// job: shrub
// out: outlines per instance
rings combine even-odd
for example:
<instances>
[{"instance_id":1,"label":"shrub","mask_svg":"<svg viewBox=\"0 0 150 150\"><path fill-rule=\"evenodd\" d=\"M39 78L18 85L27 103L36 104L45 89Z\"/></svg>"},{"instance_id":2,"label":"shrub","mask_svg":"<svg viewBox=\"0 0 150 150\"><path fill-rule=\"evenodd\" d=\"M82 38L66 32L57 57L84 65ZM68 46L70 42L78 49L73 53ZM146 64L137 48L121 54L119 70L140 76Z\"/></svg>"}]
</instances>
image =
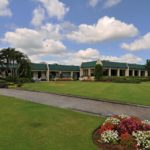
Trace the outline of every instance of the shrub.
<instances>
[{"instance_id":1,"label":"shrub","mask_svg":"<svg viewBox=\"0 0 150 150\"><path fill-rule=\"evenodd\" d=\"M31 79L27 78L21 78L17 79L17 82L22 83L30 83L31 81Z\"/></svg>"},{"instance_id":2,"label":"shrub","mask_svg":"<svg viewBox=\"0 0 150 150\"><path fill-rule=\"evenodd\" d=\"M0 88L8 88L8 85L6 81L2 80L0 80Z\"/></svg>"}]
</instances>

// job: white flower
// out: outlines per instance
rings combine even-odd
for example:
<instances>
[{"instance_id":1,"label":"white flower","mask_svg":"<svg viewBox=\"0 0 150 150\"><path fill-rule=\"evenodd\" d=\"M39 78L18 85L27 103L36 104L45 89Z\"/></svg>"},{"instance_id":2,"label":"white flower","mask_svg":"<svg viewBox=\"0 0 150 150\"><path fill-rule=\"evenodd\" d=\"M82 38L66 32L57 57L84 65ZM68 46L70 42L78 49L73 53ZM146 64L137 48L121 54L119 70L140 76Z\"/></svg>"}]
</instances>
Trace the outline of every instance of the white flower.
<instances>
[{"instance_id":1,"label":"white flower","mask_svg":"<svg viewBox=\"0 0 150 150\"><path fill-rule=\"evenodd\" d=\"M110 123L117 125L120 123L120 120L116 118L112 117L108 117L105 121L104 124L109 122Z\"/></svg>"},{"instance_id":2,"label":"white flower","mask_svg":"<svg viewBox=\"0 0 150 150\"><path fill-rule=\"evenodd\" d=\"M122 114L118 116L122 119L126 119L130 118L130 116Z\"/></svg>"},{"instance_id":3,"label":"white flower","mask_svg":"<svg viewBox=\"0 0 150 150\"><path fill-rule=\"evenodd\" d=\"M132 135L134 136L138 146L139 146L141 150L150 150L150 131L136 131L138 132L133 132Z\"/></svg>"},{"instance_id":4,"label":"white flower","mask_svg":"<svg viewBox=\"0 0 150 150\"><path fill-rule=\"evenodd\" d=\"M149 120L146 120L142 121L143 124L150 125L150 121Z\"/></svg>"},{"instance_id":5,"label":"white flower","mask_svg":"<svg viewBox=\"0 0 150 150\"><path fill-rule=\"evenodd\" d=\"M111 143L116 144L117 143L119 139L118 132L117 131L113 131L109 130L104 132L101 134L101 141L104 143Z\"/></svg>"}]
</instances>

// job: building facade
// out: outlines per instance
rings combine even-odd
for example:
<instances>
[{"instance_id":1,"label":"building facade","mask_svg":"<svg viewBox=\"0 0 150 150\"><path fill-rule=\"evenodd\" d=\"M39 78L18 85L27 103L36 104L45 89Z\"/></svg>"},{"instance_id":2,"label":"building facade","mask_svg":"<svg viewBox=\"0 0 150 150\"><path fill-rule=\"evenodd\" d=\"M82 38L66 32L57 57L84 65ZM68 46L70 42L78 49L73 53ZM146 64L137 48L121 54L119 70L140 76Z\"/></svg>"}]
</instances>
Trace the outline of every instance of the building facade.
<instances>
[{"instance_id":1,"label":"building facade","mask_svg":"<svg viewBox=\"0 0 150 150\"><path fill-rule=\"evenodd\" d=\"M33 80L45 81L56 80L79 80L94 80L94 76L95 68L96 64L101 64L103 67L103 76L107 76L110 77L114 76L119 77L123 76L124 77L148 77L148 71L144 68L146 68L145 65L136 64L122 63L116 62L106 61L96 60L98 61L84 62L80 65L82 66L64 65L55 64L37 63L33 63L31 64L31 68ZM0 77L4 77L6 76L4 70L3 72L0 65Z\"/></svg>"},{"instance_id":2,"label":"building facade","mask_svg":"<svg viewBox=\"0 0 150 150\"><path fill-rule=\"evenodd\" d=\"M94 80L94 72L96 64L101 64L103 67L103 75L106 76L112 77L113 76L122 77L120 76L131 77L146 77L148 76L148 72L145 68L145 65L133 64L123 63L107 61L103 61L97 60L98 61L84 62L82 63L80 69L80 80Z\"/></svg>"},{"instance_id":3,"label":"building facade","mask_svg":"<svg viewBox=\"0 0 150 150\"><path fill-rule=\"evenodd\" d=\"M48 81L53 80L57 80L61 79L66 80L72 80L77 79L75 80L79 79L80 75L80 71L79 66L67 65L51 64L40 64L32 63L31 65L32 75L34 80L39 80L43 81L47 80Z\"/></svg>"}]
</instances>

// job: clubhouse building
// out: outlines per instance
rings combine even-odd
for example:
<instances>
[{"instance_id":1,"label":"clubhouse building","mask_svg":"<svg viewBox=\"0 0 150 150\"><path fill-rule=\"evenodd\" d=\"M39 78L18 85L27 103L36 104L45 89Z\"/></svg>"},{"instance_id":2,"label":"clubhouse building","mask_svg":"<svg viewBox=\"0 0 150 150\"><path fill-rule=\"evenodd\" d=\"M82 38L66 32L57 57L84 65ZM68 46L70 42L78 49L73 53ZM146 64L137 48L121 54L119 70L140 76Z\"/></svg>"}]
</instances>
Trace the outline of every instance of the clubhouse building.
<instances>
[{"instance_id":1,"label":"clubhouse building","mask_svg":"<svg viewBox=\"0 0 150 150\"><path fill-rule=\"evenodd\" d=\"M94 80L94 72L96 64L101 64L103 67L103 75L106 76L113 77L111 76L121 77L119 76L126 77L146 77L148 76L148 72L145 68L145 65L136 64L122 63L117 62L105 61L98 60L96 61L86 62L82 62L81 66L66 65L52 64L40 64L32 63L32 66L31 64L33 79L36 80L48 80L46 81L55 80L61 80L59 79L68 80Z\"/></svg>"},{"instance_id":2,"label":"clubhouse building","mask_svg":"<svg viewBox=\"0 0 150 150\"><path fill-rule=\"evenodd\" d=\"M97 61L83 62L82 62L81 66L67 65L52 64L40 63L33 63L31 64L31 68L33 80L47 81L54 80L94 80L94 75L95 67L97 64L101 64L103 67L103 76L113 77L117 76L115 77L148 77L148 72L146 69L145 65L135 64L124 63L107 61L103 60L104 61L98 60ZM0 77L5 77L5 72L1 72L0 70ZM0 67L1 69L1 65Z\"/></svg>"}]
</instances>

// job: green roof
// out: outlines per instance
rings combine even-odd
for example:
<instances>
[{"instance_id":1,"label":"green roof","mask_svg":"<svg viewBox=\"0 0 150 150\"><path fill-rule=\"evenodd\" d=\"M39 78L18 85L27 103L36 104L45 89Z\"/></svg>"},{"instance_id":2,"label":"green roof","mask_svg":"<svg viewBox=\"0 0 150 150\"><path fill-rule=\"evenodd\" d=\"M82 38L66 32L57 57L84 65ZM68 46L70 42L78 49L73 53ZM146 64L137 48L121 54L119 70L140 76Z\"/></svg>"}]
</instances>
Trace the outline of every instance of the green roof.
<instances>
[{"instance_id":1,"label":"green roof","mask_svg":"<svg viewBox=\"0 0 150 150\"><path fill-rule=\"evenodd\" d=\"M128 65L130 69L136 69L145 70L145 65L135 64L122 63L118 62L104 61L102 61L103 67L106 68L119 68L124 69L128 68ZM95 68L96 64L97 61L92 61L90 62L84 62L81 64L81 68Z\"/></svg>"},{"instance_id":2,"label":"green roof","mask_svg":"<svg viewBox=\"0 0 150 150\"><path fill-rule=\"evenodd\" d=\"M145 68L146 70L145 65L133 64L128 64L129 68L132 69L136 69L145 70Z\"/></svg>"},{"instance_id":3,"label":"green roof","mask_svg":"<svg viewBox=\"0 0 150 150\"><path fill-rule=\"evenodd\" d=\"M79 66L67 65L51 64L49 66L50 71L80 71L80 70Z\"/></svg>"},{"instance_id":4,"label":"green roof","mask_svg":"<svg viewBox=\"0 0 150 150\"><path fill-rule=\"evenodd\" d=\"M128 67L127 63L122 63L114 62L106 61L102 61L103 67L108 68L120 68L124 69L128 68Z\"/></svg>"},{"instance_id":5,"label":"green roof","mask_svg":"<svg viewBox=\"0 0 150 150\"><path fill-rule=\"evenodd\" d=\"M46 64L42 64L32 63L31 66L31 70L38 71L46 71L47 69L47 65Z\"/></svg>"},{"instance_id":6,"label":"green roof","mask_svg":"<svg viewBox=\"0 0 150 150\"><path fill-rule=\"evenodd\" d=\"M95 68L96 64L97 61L92 61L90 62L82 62L81 67L82 68Z\"/></svg>"}]
</instances>

